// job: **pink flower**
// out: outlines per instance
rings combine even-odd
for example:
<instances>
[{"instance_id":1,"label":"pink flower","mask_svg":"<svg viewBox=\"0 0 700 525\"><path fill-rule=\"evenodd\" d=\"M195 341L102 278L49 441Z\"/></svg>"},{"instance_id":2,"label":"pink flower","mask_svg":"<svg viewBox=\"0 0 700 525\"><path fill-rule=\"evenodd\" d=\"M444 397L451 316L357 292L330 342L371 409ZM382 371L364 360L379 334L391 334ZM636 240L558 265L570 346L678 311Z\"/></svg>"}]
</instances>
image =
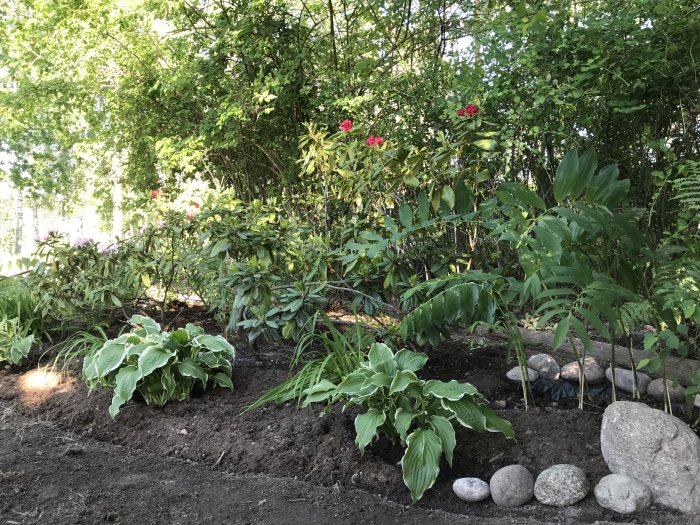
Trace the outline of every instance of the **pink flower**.
<instances>
[{"instance_id":1,"label":"pink flower","mask_svg":"<svg viewBox=\"0 0 700 525\"><path fill-rule=\"evenodd\" d=\"M462 108L456 111L456 115L460 117L464 117L465 115L465 110L466 109Z\"/></svg>"},{"instance_id":2,"label":"pink flower","mask_svg":"<svg viewBox=\"0 0 700 525\"><path fill-rule=\"evenodd\" d=\"M76 248L81 248L86 246L92 242L89 238L82 237L75 240L73 246Z\"/></svg>"},{"instance_id":3,"label":"pink flower","mask_svg":"<svg viewBox=\"0 0 700 525\"><path fill-rule=\"evenodd\" d=\"M161 195L160 190L153 190L151 193L151 197L153 198L157 198Z\"/></svg>"},{"instance_id":4,"label":"pink flower","mask_svg":"<svg viewBox=\"0 0 700 525\"><path fill-rule=\"evenodd\" d=\"M348 132L352 130L353 128L353 122L347 119L338 125L343 132Z\"/></svg>"},{"instance_id":5,"label":"pink flower","mask_svg":"<svg viewBox=\"0 0 700 525\"><path fill-rule=\"evenodd\" d=\"M385 140L383 137L377 136L376 137L371 135L367 138L366 142L367 146L372 147L383 144Z\"/></svg>"}]
</instances>

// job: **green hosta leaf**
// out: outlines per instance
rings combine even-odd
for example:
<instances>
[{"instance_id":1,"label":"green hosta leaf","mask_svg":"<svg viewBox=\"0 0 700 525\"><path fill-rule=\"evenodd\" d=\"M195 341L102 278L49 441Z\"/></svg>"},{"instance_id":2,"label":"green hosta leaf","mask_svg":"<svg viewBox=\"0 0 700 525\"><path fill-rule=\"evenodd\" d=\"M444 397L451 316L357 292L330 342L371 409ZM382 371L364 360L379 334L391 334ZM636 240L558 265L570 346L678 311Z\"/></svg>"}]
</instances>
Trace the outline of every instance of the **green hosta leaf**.
<instances>
[{"instance_id":1,"label":"green hosta leaf","mask_svg":"<svg viewBox=\"0 0 700 525\"><path fill-rule=\"evenodd\" d=\"M202 327L195 325L191 323L189 323L185 326L185 330L188 334L190 339L194 339L197 336L204 334L204 330Z\"/></svg>"},{"instance_id":2,"label":"green hosta leaf","mask_svg":"<svg viewBox=\"0 0 700 525\"><path fill-rule=\"evenodd\" d=\"M335 393L337 386L331 382L325 379L323 379L317 384L305 390L304 393L305 398L303 406L307 406L311 403L325 401Z\"/></svg>"},{"instance_id":3,"label":"green hosta leaf","mask_svg":"<svg viewBox=\"0 0 700 525\"><path fill-rule=\"evenodd\" d=\"M457 420L461 425L474 430L478 432L482 432L486 430L486 418L480 409L479 405L469 397L454 401L442 398L441 403L444 409L448 410L454 414Z\"/></svg>"},{"instance_id":4,"label":"green hosta leaf","mask_svg":"<svg viewBox=\"0 0 700 525\"><path fill-rule=\"evenodd\" d=\"M189 336L188 332L184 329L181 328L174 331L170 334L171 339L178 343L180 345L186 345L189 341Z\"/></svg>"},{"instance_id":5,"label":"green hosta leaf","mask_svg":"<svg viewBox=\"0 0 700 525\"><path fill-rule=\"evenodd\" d=\"M405 370L398 372L391 382L389 392L391 394L398 392L401 392L407 388L411 384L419 381L415 373L409 370Z\"/></svg>"},{"instance_id":6,"label":"green hosta leaf","mask_svg":"<svg viewBox=\"0 0 700 525\"><path fill-rule=\"evenodd\" d=\"M148 335L161 333L161 328L159 324L152 319L146 316L138 315L134 315L130 318L129 323L133 326L139 326L143 328Z\"/></svg>"},{"instance_id":7,"label":"green hosta leaf","mask_svg":"<svg viewBox=\"0 0 700 525\"><path fill-rule=\"evenodd\" d=\"M427 420L431 428L440 439L442 448L449 465L452 466L453 452L456 445L456 440L454 428L451 422L447 418L437 415L433 415Z\"/></svg>"},{"instance_id":8,"label":"green hosta leaf","mask_svg":"<svg viewBox=\"0 0 700 525\"><path fill-rule=\"evenodd\" d=\"M405 442L407 438L407 433L410 428L412 422L419 413L412 410L407 410L403 408L398 408L394 417L394 427L398 434L402 442Z\"/></svg>"},{"instance_id":9,"label":"green hosta leaf","mask_svg":"<svg viewBox=\"0 0 700 525\"><path fill-rule=\"evenodd\" d=\"M364 388L370 386L385 387L389 388L392 383L392 378L384 372L378 372L368 377L365 381L362 386Z\"/></svg>"},{"instance_id":10,"label":"green hosta leaf","mask_svg":"<svg viewBox=\"0 0 700 525\"><path fill-rule=\"evenodd\" d=\"M121 407L126 401L115 394L113 397L112 402L108 410L109 413L112 418L115 419Z\"/></svg>"},{"instance_id":11,"label":"green hosta leaf","mask_svg":"<svg viewBox=\"0 0 700 525\"><path fill-rule=\"evenodd\" d=\"M565 317L560 320L557 324L554 334L552 346L552 350L557 350L563 343L569 332L570 321L570 317Z\"/></svg>"},{"instance_id":12,"label":"green hosta leaf","mask_svg":"<svg viewBox=\"0 0 700 525\"><path fill-rule=\"evenodd\" d=\"M399 370L415 372L423 368L429 357L425 353L416 352L406 349L402 349L396 354L395 359L398 366Z\"/></svg>"},{"instance_id":13,"label":"green hosta leaf","mask_svg":"<svg viewBox=\"0 0 700 525\"><path fill-rule=\"evenodd\" d=\"M376 368L386 361L394 357L393 353L387 345L383 343L374 343L371 347L368 356L369 364L372 369L376 371L380 371Z\"/></svg>"},{"instance_id":14,"label":"green hosta leaf","mask_svg":"<svg viewBox=\"0 0 700 525\"><path fill-rule=\"evenodd\" d=\"M166 350L160 346L151 346L142 353L138 361L138 367L141 372L143 377L145 378L156 370L165 366L174 354Z\"/></svg>"},{"instance_id":15,"label":"green hosta leaf","mask_svg":"<svg viewBox=\"0 0 700 525\"><path fill-rule=\"evenodd\" d=\"M372 373L370 370L361 370L352 373L345 377L341 383L337 387L337 393L340 394L351 394L350 395L359 393L362 389L365 382Z\"/></svg>"},{"instance_id":16,"label":"green hosta leaf","mask_svg":"<svg viewBox=\"0 0 700 525\"><path fill-rule=\"evenodd\" d=\"M214 352L223 352L231 358L235 358L235 348L221 336L203 335L198 335L192 342L193 345Z\"/></svg>"},{"instance_id":17,"label":"green hosta leaf","mask_svg":"<svg viewBox=\"0 0 700 525\"><path fill-rule=\"evenodd\" d=\"M439 462L442 451L441 439L430 429L418 429L408 437L406 450L401 462L404 481L411 493L411 497L414 502L420 499L426 490L433 486L439 472Z\"/></svg>"},{"instance_id":18,"label":"green hosta leaf","mask_svg":"<svg viewBox=\"0 0 700 525\"><path fill-rule=\"evenodd\" d=\"M115 395L125 402L131 399L133 393L136 389L138 382L142 377L141 373L136 366L128 366L119 370L115 378Z\"/></svg>"},{"instance_id":19,"label":"green hosta leaf","mask_svg":"<svg viewBox=\"0 0 700 525\"><path fill-rule=\"evenodd\" d=\"M356 444L363 455L365 447L377 436L377 429L386 421L386 415L381 411L373 407L366 412L357 416L355 420L356 440Z\"/></svg>"},{"instance_id":20,"label":"green hosta leaf","mask_svg":"<svg viewBox=\"0 0 700 525\"><path fill-rule=\"evenodd\" d=\"M232 380L230 376L222 372L218 372L212 377L218 385L233 390L234 386Z\"/></svg>"},{"instance_id":21,"label":"green hosta leaf","mask_svg":"<svg viewBox=\"0 0 700 525\"><path fill-rule=\"evenodd\" d=\"M467 383L460 383L456 380L452 380L446 383L438 380L431 380L426 382L423 388L423 395L431 395L437 398L455 401L462 399L466 395L478 395L478 389Z\"/></svg>"},{"instance_id":22,"label":"green hosta leaf","mask_svg":"<svg viewBox=\"0 0 700 525\"><path fill-rule=\"evenodd\" d=\"M505 419L498 416L490 407L481 404L481 411L485 417L485 426L487 431L494 432L500 432L510 439L514 439L515 435L511 423Z\"/></svg>"},{"instance_id":23,"label":"green hosta leaf","mask_svg":"<svg viewBox=\"0 0 700 525\"><path fill-rule=\"evenodd\" d=\"M145 343L135 344L127 344L127 357L135 355L140 356L144 350L154 345L150 341Z\"/></svg>"},{"instance_id":24,"label":"green hosta leaf","mask_svg":"<svg viewBox=\"0 0 700 525\"><path fill-rule=\"evenodd\" d=\"M209 378L207 374L201 366L197 362L190 358L185 358L184 360L176 365L178 371L182 376L189 377L199 380L204 388L206 388L206 384Z\"/></svg>"},{"instance_id":25,"label":"green hosta leaf","mask_svg":"<svg viewBox=\"0 0 700 525\"><path fill-rule=\"evenodd\" d=\"M104 377L110 372L114 370L120 366L126 354L126 350L125 345L107 342L99 352L95 361L95 367L99 378L100 377Z\"/></svg>"}]
</instances>

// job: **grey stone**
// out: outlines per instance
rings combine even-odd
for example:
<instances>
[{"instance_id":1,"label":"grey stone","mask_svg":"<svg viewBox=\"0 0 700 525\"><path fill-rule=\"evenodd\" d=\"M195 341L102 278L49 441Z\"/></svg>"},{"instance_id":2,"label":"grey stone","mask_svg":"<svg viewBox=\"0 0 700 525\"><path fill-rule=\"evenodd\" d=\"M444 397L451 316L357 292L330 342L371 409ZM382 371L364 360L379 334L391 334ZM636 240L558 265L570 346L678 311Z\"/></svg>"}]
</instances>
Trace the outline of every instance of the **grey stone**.
<instances>
[{"instance_id":1,"label":"grey stone","mask_svg":"<svg viewBox=\"0 0 700 525\"><path fill-rule=\"evenodd\" d=\"M561 464L552 466L545 470L538 476L534 486L534 494L538 501L544 504L562 507L572 505L586 497L590 489L585 473L579 467L569 464Z\"/></svg>"},{"instance_id":2,"label":"grey stone","mask_svg":"<svg viewBox=\"0 0 700 525\"><path fill-rule=\"evenodd\" d=\"M615 367L615 384L617 388L629 393L634 393L634 373L630 370ZM640 395L645 395L651 379L648 375L640 372L636 372L637 380L637 384ZM608 367L605 373L607 379L612 383L612 368Z\"/></svg>"},{"instance_id":3,"label":"grey stone","mask_svg":"<svg viewBox=\"0 0 700 525\"><path fill-rule=\"evenodd\" d=\"M601 451L604 459L612 473L630 476L647 486L652 494L653 502L688 513L700 513L700 439L687 425L677 418L641 403L620 401L610 404L605 411L601 427Z\"/></svg>"},{"instance_id":4,"label":"grey stone","mask_svg":"<svg viewBox=\"0 0 700 525\"><path fill-rule=\"evenodd\" d=\"M454 481L453 486L454 493L461 499L468 502L478 502L484 500L490 496L490 488L488 483L478 478L470 478L460 478Z\"/></svg>"},{"instance_id":5,"label":"grey stone","mask_svg":"<svg viewBox=\"0 0 700 525\"><path fill-rule=\"evenodd\" d=\"M554 359L553 357L548 354L543 353L537 354L530 357L527 362L528 367L536 371L541 378L552 380L558 380L560 373L560 367Z\"/></svg>"},{"instance_id":6,"label":"grey stone","mask_svg":"<svg viewBox=\"0 0 700 525\"><path fill-rule=\"evenodd\" d=\"M663 386L663 379L659 378L650 382L647 389L647 393L653 398L658 401L663 402L665 394ZM672 403L681 403L685 402L685 397L684 388L680 385L673 387L673 383L670 379L666 381L668 388L669 396Z\"/></svg>"},{"instance_id":7,"label":"grey stone","mask_svg":"<svg viewBox=\"0 0 700 525\"><path fill-rule=\"evenodd\" d=\"M520 382L522 381L522 374L519 366L511 369L506 374L507 378L513 381ZM527 368L528 378L529 381L535 381L538 377L538 373L534 370Z\"/></svg>"},{"instance_id":8,"label":"grey stone","mask_svg":"<svg viewBox=\"0 0 700 525\"><path fill-rule=\"evenodd\" d=\"M696 395L695 397L694 404L695 407L700 408L700 395Z\"/></svg>"},{"instance_id":9,"label":"grey stone","mask_svg":"<svg viewBox=\"0 0 700 525\"><path fill-rule=\"evenodd\" d=\"M604 370L598 364L594 357L585 357L584 364L584 374L586 382L593 384L603 381L605 377ZM561 369L560 376L564 379L577 382L579 381L579 367L578 362L574 361L565 365Z\"/></svg>"},{"instance_id":10,"label":"grey stone","mask_svg":"<svg viewBox=\"0 0 700 525\"><path fill-rule=\"evenodd\" d=\"M630 514L640 512L645 510L651 505L652 495L648 487L639 481L626 475L618 474L611 474L602 478L594 490L595 497L599 505L607 509L624 514Z\"/></svg>"},{"instance_id":11,"label":"grey stone","mask_svg":"<svg viewBox=\"0 0 700 525\"><path fill-rule=\"evenodd\" d=\"M522 505L529 501L534 496L534 480L532 474L526 469L519 465L511 465L502 468L495 472L490 481L490 489L492 498L495 504L501 507L514 507Z\"/></svg>"}]
</instances>

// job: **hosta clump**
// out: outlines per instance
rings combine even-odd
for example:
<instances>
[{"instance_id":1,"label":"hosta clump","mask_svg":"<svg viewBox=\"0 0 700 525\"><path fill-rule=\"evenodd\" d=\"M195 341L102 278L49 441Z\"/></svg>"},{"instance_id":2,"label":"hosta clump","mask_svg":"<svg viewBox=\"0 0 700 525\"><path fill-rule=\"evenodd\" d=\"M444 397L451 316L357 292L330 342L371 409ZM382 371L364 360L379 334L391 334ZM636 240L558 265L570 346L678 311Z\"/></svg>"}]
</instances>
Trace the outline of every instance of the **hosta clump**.
<instances>
[{"instance_id":1,"label":"hosta clump","mask_svg":"<svg viewBox=\"0 0 700 525\"><path fill-rule=\"evenodd\" d=\"M235 356L235 349L221 336L206 335L202 328L191 324L171 332L161 332L160 325L147 316L134 315L129 322L135 328L130 332L108 341L94 354L86 356L83 368L84 379L91 390L99 386L114 388L114 394L109 413L114 419L123 404L131 399L136 390L140 393L148 405L163 406L167 401L187 399L196 383L200 383L203 389L212 384L232 388L231 373L231 361Z\"/></svg>"},{"instance_id":2,"label":"hosta clump","mask_svg":"<svg viewBox=\"0 0 700 525\"><path fill-rule=\"evenodd\" d=\"M439 464L443 452L451 467L456 442L454 423L479 431L501 432L509 438L515 437L510 423L496 415L489 407L482 403L482 396L472 385L455 381L421 380L414 373L424 367L428 357L424 354L404 349L395 354L384 343L374 343L369 351L368 360L337 385L325 379L306 391L305 406L313 402L328 402L327 411L335 402L344 401L346 406L358 405L366 409L355 418L356 443L362 454L367 445L380 434L400 443L406 448L401 463L404 481L411 493L413 501L417 501L434 483L439 472Z\"/></svg>"}]
</instances>

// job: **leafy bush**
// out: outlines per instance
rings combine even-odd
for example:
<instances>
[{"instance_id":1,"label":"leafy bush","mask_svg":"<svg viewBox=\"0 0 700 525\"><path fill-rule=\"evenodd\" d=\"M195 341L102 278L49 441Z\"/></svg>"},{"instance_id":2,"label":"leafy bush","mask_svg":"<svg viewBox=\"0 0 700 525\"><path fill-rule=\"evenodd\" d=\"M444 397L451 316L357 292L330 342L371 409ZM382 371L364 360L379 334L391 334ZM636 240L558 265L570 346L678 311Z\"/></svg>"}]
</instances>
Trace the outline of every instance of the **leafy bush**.
<instances>
[{"instance_id":1,"label":"leafy bush","mask_svg":"<svg viewBox=\"0 0 700 525\"><path fill-rule=\"evenodd\" d=\"M94 354L86 356L83 367L84 379L91 390L100 386L115 389L109 412L114 419L123 404L131 399L136 390L148 405L162 406L169 400L181 401L188 398L197 381L204 390L212 384L234 389L231 379L231 361L235 356L235 350L222 336L205 335L203 329L191 324L171 332L162 332L158 323L146 316L134 315L128 322L135 328L130 332L108 341Z\"/></svg>"},{"instance_id":2,"label":"leafy bush","mask_svg":"<svg viewBox=\"0 0 700 525\"><path fill-rule=\"evenodd\" d=\"M395 354L384 343L374 343L368 354L368 359L356 370L347 376L337 385L325 379L306 391L305 406L313 402L329 401L328 411L333 404L344 401L346 406L359 405L365 410L355 418L356 443L361 452L376 436L384 436L406 447L401 463L404 482L411 492L413 501L417 501L434 483L439 472L440 459L443 453L451 466L456 443L454 423L479 431L501 432L509 438L515 437L510 423L499 417L487 406L481 403L481 395L472 385L455 381L419 380L415 372L423 368L428 358L425 354L404 349Z\"/></svg>"},{"instance_id":3,"label":"leafy bush","mask_svg":"<svg viewBox=\"0 0 700 525\"><path fill-rule=\"evenodd\" d=\"M34 336L31 334L27 334L27 327L18 317L10 318L5 318L0 319L0 362L6 361L12 364L18 365L28 354L34 341Z\"/></svg>"}]
</instances>

